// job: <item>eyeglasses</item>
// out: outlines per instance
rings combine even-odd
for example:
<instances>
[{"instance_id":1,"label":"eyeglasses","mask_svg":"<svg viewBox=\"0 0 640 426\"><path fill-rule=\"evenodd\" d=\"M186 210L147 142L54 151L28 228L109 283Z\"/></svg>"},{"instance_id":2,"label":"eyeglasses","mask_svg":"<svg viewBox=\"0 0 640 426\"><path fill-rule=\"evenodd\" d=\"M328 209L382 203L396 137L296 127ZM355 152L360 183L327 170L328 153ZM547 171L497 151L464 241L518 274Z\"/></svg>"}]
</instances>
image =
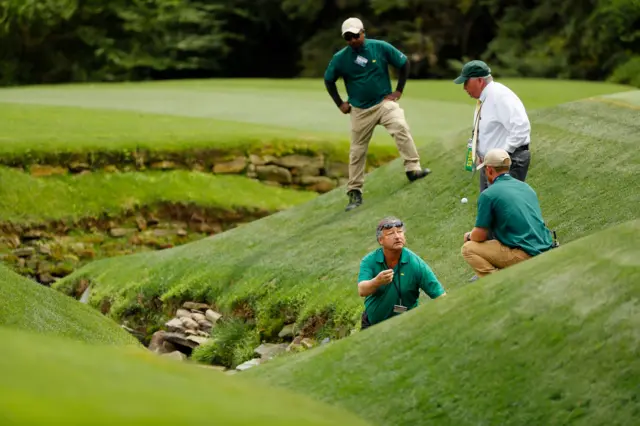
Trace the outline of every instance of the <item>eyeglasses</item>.
<instances>
[{"instance_id":1,"label":"eyeglasses","mask_svg":"<svg viewBox=\"0 0 640 426\"><path fill-rule=\"evenodd\" d=\"M384 229L390 229L396 227L403 227L404 225L402 221L393 221L395 222L391 222L383 224L378 227L379 230Z\"/></svg>"},{"instance_id":2,"label":"eyeglasses","mask_svg":"<svg viewBox=\"0 0 640 426\"><path fill-rule=\"evenodd\" d=\"M343 35L345 36L343 36L346 41L350 41L353 39L357 39L360 37L360 33L356 34L349 32L348 32Z\"/></svg>"}]
</instances>

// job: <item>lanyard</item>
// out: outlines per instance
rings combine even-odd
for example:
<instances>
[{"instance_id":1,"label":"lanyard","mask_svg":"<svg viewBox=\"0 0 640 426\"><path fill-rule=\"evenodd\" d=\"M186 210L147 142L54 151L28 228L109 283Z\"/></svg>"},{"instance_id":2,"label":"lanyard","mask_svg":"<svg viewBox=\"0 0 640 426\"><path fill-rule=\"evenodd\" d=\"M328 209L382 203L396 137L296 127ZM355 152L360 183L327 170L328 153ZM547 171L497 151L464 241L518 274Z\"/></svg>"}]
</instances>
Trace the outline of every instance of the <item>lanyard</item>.
<instances>
[{"instance_id":1,"label":"lanyard","mask_svg":"<svg viewBox=\"0 0 640 426\"><path fill-rule=\"evenodd\" d=\"M398 270L396 274L394 269L394 277L392 281L396 290L398 295L399 303L401 306L405 306L402 303L401 293L400 289L401 289L400 275L401 269L401 258L398 262L397 267ZM386 269L390 269L389 268L386 263L386 261L384 261L384 265ZM397 283L396 280L396 276L397 278Z\"/></svg>"}]
</instances>

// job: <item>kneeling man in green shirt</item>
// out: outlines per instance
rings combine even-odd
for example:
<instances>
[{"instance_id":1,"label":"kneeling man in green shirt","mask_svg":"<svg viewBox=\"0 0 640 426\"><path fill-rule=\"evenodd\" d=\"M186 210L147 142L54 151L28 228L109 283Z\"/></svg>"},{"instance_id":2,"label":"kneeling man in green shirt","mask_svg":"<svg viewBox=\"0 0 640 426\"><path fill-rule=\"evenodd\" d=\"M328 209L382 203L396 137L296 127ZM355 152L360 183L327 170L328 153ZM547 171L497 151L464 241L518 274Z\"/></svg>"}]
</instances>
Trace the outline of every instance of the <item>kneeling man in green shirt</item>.
<instances>
[{"instance_id":1,"label":"kneeling man in green shirt","mask_svg":"<svg viewBox=\"0 0 640 426\"><path fill-rule=\"evenodd\" d=\"M362 329L366 328L418 306L419 289L422 289L430 298L434 299L447 294L429 266L417 255L405 247L405 227L402 221L394 217L386 217L377 225L376 236L381 247L367 254L361 261L358 279L358 292L361 297L365 297L365 310L362 316Z\"/></svg>"},{"instance_id":2,"label":"kneeling man in green shirt","mask_svg":"<svg viewBox=\"0 0 640 426\"><path fill-rule=\"evenodd\" d=\"M490 186L480 194L478 201L478 209L475 227L464 235L464 244L462 248L462 255L466 261L474 270L479 278L540 254L552 248L553 242L550 230L545 225L536 193L529 185L510 176L511 157L504 149L492 149L486 155L483 162L477 169L484 168ZM489 230L496 239L487 240Z\"/></svg>"}]
</instances>

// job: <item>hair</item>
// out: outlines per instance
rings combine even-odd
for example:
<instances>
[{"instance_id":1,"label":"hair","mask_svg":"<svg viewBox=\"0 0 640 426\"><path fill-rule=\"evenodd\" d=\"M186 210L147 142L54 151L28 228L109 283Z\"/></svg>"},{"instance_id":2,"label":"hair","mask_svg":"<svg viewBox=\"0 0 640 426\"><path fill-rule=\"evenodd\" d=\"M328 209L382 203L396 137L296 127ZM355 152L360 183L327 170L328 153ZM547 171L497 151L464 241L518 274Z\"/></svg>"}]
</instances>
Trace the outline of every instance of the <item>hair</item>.
<instances>
[{"instance_id":1,"label":"hair","mask_svg":"<svg viewBox=\"0 0 640 426\"><path fill-rule=\"evenodd\" d=\"M376 230L376 239L379 240L379 239L382 235L382 226L389 223L398 222L402 222L400 219L394 216L388 216L384 218L378 223ZM402 230L405 231L405 225L403 222Z\"/></svg>"},{"instance_id":2,"label":"hair","mask_svg":"<svg viewBox=\"0 0 640 426\"><path fill-rule=\"evenodd\" d=\"M489 166L491 167L498 173L502 173L509 172L510 168L510 166Z\"/></svg>"},{"instance_id":3,"label":"hair","mask_svg":"<svg viewBox=\"0 0 640 426\"><path fill-rule=\"evenodd\" d=\"M490 75L486 76L481 78L485 81L484 82L488 84L489 83L493 81L493 77Z\"/></svg>"}]
</instances>

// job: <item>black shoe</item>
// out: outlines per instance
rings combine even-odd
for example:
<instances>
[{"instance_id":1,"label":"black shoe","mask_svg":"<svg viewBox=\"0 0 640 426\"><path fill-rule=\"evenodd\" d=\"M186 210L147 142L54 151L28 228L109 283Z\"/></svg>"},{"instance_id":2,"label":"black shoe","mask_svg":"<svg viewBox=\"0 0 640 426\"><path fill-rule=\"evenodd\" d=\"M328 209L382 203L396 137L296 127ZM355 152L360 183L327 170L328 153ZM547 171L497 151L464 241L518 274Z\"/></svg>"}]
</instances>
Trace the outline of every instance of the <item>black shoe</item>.
<instances>
[{"instance_id":1,"label":"black shoe","mask_svg":"<svg viewBox=\"0 0 640 426\"><path fill-rule=\"evenodd\" d=\"M424 170L416 171L410 171L406 172L406 175L410 182L412 182L425 177L432 172L427 168L422 169Z\"/></svg>"},{"instance_id":2,"label":"black shoe","mask_svg":"<svg viewBox=\"0 0 640 426\"><path fill-rule=\"evenodd\" d=\"M347 194L349 198L349 204L346 206L345 211L349 211L361 205L363 201L362 198L362 194L360 191L356 190L352 190L347 193Z\"/></svg>"}]
</instances>

